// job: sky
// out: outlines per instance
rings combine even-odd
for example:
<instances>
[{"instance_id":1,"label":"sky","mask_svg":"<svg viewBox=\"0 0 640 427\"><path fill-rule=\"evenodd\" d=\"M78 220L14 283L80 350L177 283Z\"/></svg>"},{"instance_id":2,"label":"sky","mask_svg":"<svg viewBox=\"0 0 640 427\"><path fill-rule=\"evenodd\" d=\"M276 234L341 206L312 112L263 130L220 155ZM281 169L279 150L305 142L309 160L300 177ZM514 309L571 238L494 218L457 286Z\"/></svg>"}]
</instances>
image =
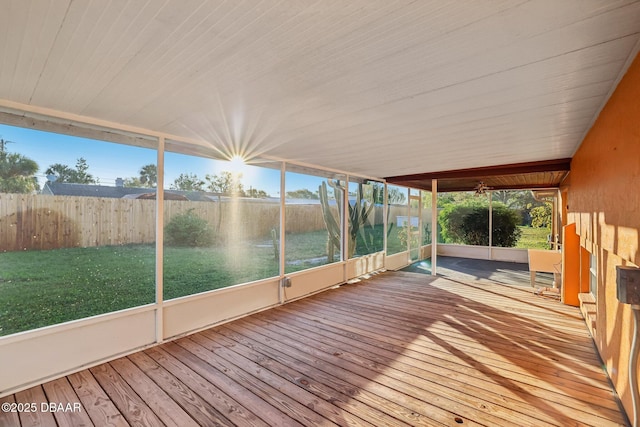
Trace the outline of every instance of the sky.
<instances>
[{"instance_id":1,"label":"sky","mask_svg":"<svg viewBox=\"0 0 640 427\"><path fill-rule=\"evenodd\" d=\"M98 179L100 185L114 186L116 178L127 178L138 177L140 168L148 164L157 164L157 155L155 150L127 145L94 140L0 124L0 138L8 142L5 148L8 152L21 154L37 162L39 168L37 176L42 187L46 181L45 170L57 162L74 168L79 157L85 158L89 167L88 172ZM165 152L165 188L169 188L171 183L182 173L196 174L201 180L207 174L218 174L223 171L233 171L238 168L229 162L168 152ZM252 188L266 191L270 196L277 197L280 193L280 170L243 165L239 171L242 175L242 183L246 189ZM324 178L287 172L286 192L305 188L315 192Z\"/></svg>"}]
</instances>

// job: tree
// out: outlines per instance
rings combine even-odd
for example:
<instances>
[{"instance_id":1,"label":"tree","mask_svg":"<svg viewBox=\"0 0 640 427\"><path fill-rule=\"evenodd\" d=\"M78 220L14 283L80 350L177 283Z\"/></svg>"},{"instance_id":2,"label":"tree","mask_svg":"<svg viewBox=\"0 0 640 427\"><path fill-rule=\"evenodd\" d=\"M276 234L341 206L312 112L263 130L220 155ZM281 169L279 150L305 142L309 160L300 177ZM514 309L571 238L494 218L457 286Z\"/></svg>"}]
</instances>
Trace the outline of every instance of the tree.
<instances>
[{"instance_id":1,"label":"tree","mask_svg":"<svg viewBox=\"0 0 640 427\"><path fill-rule=\"evenodd\" d=\"M6 145L10 143L15 143L12 141L5 140L1 138L0 139L0 153L5 153L6 151Z\"/></svg>"},{"instance_id":2,"label":"tree","mask_svg":"<svg viewBox=\"0 0 640 427\"><path fill-rule=\"evenodd\" d=\"M48 175L56 175L56 182L87 184L96 184L97 180L90 174L88 172L89 167L86 160L82 157L77 159L77 160L75 169L63 164L58 163L50 165L48 169L44 172Z\"/></svg>"},{"instance_id":3,"label":"tree","mask_svg":"<svg viewBox=\"0 0 640 427\"><path fill-rule=\"evenodd\" d=\"M75 171L74 182L82 184L96 184L96 179L92 175L87 172L89 167L86 160L82 157L77 159Z\"/></svg>"},{"instance_id":4,"label":"tree","mask_svg":"<svg viewBox=\"0 0 640 427\"><path fill-rule=\"evenodd\" d=\"M60 163L56 163L49 166L49 168L44 172L48 175L54 175L57 182L72 182L73 176L73 170L68 166Z\"/></svg>"},{"instance_id":5,"label":"tree","mask_svg":"<svg viewBox=\"0 0 640 427\"><path fill-rule=\"evenodd\" d=\"M139 187L153 188L157 188L157 168L155 164L148 164L141 167L139 171L139 177L132 177L124 179L124 187L134 187L141 188Z\"/></svg>"},{"instance_id":6,"label":"tree","mask_svg":"<svg viewBox=\"0 0 640 427\"><path fill-rule=\"evenodd\" d=\"M143 184L138 177L132 177L130 178L124 178L123 183L124 187L137 188L143 187L144 185Z\"/></svg>"},{"instance_id":7,"label":"tree","mask_svg":"<svg viewBox=\"0 0 640 427\"><path fill-rule=\"evenodd\" d=\"M473 203L483 201L487 201L486 196L477 196L472 192L448 192L446 193L438 193L437 198L437 203L439 208L443 208L450 204Z\"/></svg>"},{"instance_id":8,"label":"tree","mask_svg":"<svg viewBox=\"0 0 640 427\"><path fill-rule=\"evenodd\" d=\"M196 174L190 174L180 174L174 181L170 188L174 190L191 191L204 191L205 182L198 178Z\"/></svg>"},{"instance_id":9,"label":"tree","mask_svg":"<svg viewBox=\"0 0 640 427\"><path fill-rule=\"evenodd\" d=\"M286 192L286 196L287 198L296 199L314 199L316 200L320 198L317 192L315 193L307 189L300 189L298 190Z\"/></svg>"},{"instance_id":10,"label":"tree","mask_svg":"<svg viewBox=\"0 0 640 427\"><path fill-rule=\"evenodd\" d=\"M492 191L492 200L495 201L500 202L509 208L520 209L526 209L528 205L537 203L531 191L527 190L510 191L502 190L498 191Z\"/></svg>"},{"instance_id":11,"label":"tree","mask_svg":"<svg viewBox=\"0 0 640 427\"><path fill-rule=\"evenodd\" d=\"M39 190L39 186L35 174L39 169L37 163L31 159L17 153L8 153L3 146L0 152L0 192L5 193L30 193Z\"/></svg>"},{"instance_id":12,"label":"tree","mask_svg":"<svg viewBox=\"0 0 640 427\"><path fill-rule=\"evenodd\" d=\"M532 208L530 212L532 220L531 224L533 227L544 228L548 228L551 226L552 218L552 208L550 203L544 203L543 205Z\"/></svg>"},{"instance_id":13,"label":"tree","mask_svg":"<svg viewBox=\"0 0 640 427\"><path fill-rule=\"evenodd\" d=\"M256 198L266 198L270 196L264 190L260 190L252 188L251 188L245 192L247 197Z\"/></svg>"},{"instance_id":14,"label":"tree","mask_svg":"<svg viewBox=\"0 0 640 427\"><path fill-rule=\"evenodd\" d=\"M241 182L242 174L237 174L227 171L223 171L218 175L211 175L207 174L205 177L207 184L207 190L213 192L228 196L245 196L244 188Z\"/></svg>"},{"instance_id":15,"label":"tree","mask_svg":"<svg viewBox=\"0 0 640 427\"><path fill-rule=\"evenodd\" d=\"M500 201L508 207L519 211L522 217L521 225L532 225L535 227L539 226L532 223L535 216L539 217L542 211L546 209L545 207L546 203L535 198L533 192L529 190L522 190L518 191L496 191L492 192L493 201Z\"/></svg>"},{"instance_id":16,"label":"tree","mask_svg":"<svg viewBox=\"0 0 640 427\"><path fill-rule=\"evenodd\" d=\"M139 173L139 180L142 186L146 187L153 188L157 187L157 166L154 164L148 164L140 168Z\"/></svg>"}]
</instances>

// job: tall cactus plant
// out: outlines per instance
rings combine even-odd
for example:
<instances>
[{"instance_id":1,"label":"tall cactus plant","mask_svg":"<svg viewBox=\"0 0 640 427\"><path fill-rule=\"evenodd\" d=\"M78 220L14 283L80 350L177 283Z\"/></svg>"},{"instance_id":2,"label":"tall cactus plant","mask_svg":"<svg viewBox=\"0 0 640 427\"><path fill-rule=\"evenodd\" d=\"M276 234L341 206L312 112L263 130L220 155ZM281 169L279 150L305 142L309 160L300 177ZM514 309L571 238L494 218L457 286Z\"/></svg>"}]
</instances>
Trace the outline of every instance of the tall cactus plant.
<instances>
[{"instance_id":1,"label":"tall cactus plant","mask_svg":"<svg viewBox=\"0 0 640 427\"><path fill-rule=\"evenodd\" d=\"M341 223L340 216L344 208L344 204L342 195L345 188L341 187L339 181L329 181L322 183L319 189L320 200L322 208L324 221L328 231L328 240L327 247L329 260L333 260L335 250L340 248ZM352 257L356 249L358 233L361 233L365 242L369 241L365 232L368 219L374 208L374 203L369 203L364 199L363 188L363 184L358 184L356 199L355 204L348 203L348 258ZM327 186L327 184L332 187L334 191L337 207L338 218L336 218L330 207Z\"/></svg>"},{"instance_id":2,"label":"tall cactus plant","mask_svg":"<svg viewBox=\"0 0 640 427\"><path fill-rule=\"evenodd\" d=\"M336 248L340 250L340 221L339 216L342 211L342 197L335 197L338 204L338 217L337 220L330 208L326 182L323 182L319 187L319 194L322 210L324 222L328 232L327 251L329 262L333 262ZM343 191L341 187L336 183L329 182L333 189L339 188L339 192Z\"/></svg>"}]
</instances>

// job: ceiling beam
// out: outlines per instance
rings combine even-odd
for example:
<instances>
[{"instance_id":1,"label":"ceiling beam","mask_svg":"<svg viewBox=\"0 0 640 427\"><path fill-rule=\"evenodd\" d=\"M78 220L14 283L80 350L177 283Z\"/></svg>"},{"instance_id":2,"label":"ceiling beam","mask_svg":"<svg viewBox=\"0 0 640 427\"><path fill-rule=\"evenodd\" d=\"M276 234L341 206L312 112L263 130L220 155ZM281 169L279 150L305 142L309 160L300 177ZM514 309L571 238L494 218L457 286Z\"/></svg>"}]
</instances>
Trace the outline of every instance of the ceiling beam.
<instances>
[{"instance_id":1,"label":"ceiling beam","mask_svg":"<svg viewBox=\"0 0 640 427\"><path fill-rule=\"evenodd\" d=\"M490 191L511 190L550 190L558 188L556 187L552 187L547 184L534 184L530 185L518 185L490 186ZM473 189L467 186L446 186L441 189L439 184L439 192L457 192L472 191ZM427 188L418 188L424 190L431 191L431 187Z\"/></svg>"},{"instance_id":2,"label":"ceiling beam","mask_svg":"<svg viewBox=\"0 0 640 427\"><path fill-rule=\"evenodd\" d=\"M571 158L513 164L427 173L389 177L385 179L389 183L430 191L432 180L438 179L438 192L472 191L480 181L487 183L492 190L513 190L524 189L557 188L569 171Z\"/></svg>"},{"instance_id":3,"label":"ceiling beam","mask_svg":"<svg viewBox=\"0 0 640 427\"><path fill-rule=\"evenodd\" d=\"M395 183L413 181L421 181L435 179L447 179L466 178L485 177L505 175L513 175L544 172L570 171L571 158L564 159L560 159L532 162L521 163L474 168L445 171L406 175L387 177L384 179L389 183Z\"/></svg>"}]
</instances>

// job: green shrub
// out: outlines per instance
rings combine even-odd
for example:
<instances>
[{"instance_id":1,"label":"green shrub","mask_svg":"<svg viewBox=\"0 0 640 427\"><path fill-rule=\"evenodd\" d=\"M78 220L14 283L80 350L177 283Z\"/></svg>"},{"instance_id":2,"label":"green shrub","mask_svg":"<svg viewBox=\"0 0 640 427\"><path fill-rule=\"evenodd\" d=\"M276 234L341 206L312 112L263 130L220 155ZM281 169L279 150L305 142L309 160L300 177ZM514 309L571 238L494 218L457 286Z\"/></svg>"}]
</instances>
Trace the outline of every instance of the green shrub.
<instances>
[{"instance_id":1,"label":"green shrub","mask_svg":"<svg viewBox=\"0 0 640 427\"><path fill-rule=\"evenodd\" d=\"M442 231L442 236L446 243L489 246L489 206L478 202L469 202L462 204L452 204L443 209L439 215L439 221ZM521 218L518 213L499 203L494 203L492 208L493 214L493 227L492 246L501 247L514 247L522 233L518 227Z\"/></svg>"},{"instance_id":2,"label":"green shrub","mask_svg":"<svg viewBox=\"0 0 640 427\"><path fill-rule=\"evenodd\" d=\"M187 212L175 215L165 227L164 231L166 240L169 245L199 247L212 245L214 236L213 231L206 220L202 219L193 212L193 209L189 209Z\"/></svg>"},{"instance_id":3,"label":"green shrub","mask_svg":"<svg viewBox=\"0 0 640 427\"><path fill-rule=\"evenodd\" d=\"M508 208L501 204L494 204L492 209L493 213L492 227L493 227L492 245L496 247L515 247L520 237L522 232L519 226L521 222L521 216L519 212Z\"/></svg>"}]
</instances>

